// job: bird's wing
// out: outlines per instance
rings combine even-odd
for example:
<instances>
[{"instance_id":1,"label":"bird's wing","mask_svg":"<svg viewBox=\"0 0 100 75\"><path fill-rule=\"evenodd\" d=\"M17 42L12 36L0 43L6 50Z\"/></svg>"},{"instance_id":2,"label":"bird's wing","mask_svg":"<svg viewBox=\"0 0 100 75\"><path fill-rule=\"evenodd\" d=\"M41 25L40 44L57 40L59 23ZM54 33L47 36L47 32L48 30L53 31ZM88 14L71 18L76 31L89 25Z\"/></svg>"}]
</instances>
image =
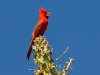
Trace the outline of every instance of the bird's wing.
<instances>
[{"instance_id":1,"label":"bird's wing","mask_svg":"<svg viewBox=\"0 0 100 75\"><path fill-rule=\"evenodd\" d=\"M39 20L35 26L34 29L33 33L36 35L38 34L38 32L42 26L43 24L43 20Z\"/></svg>"},{"instance_id":2,"label":"bird's wing","mask_svg":"<svg viewBox=\"0 0 100 75\"><path fill-rule=\"evenodd\" d=\"M33 40L34 40L42 26L43 22L41 19L40 21L38 21L36 25L32 34L32 38L30 46L26 56L26 60L27 58L29 60L32 49L32 45L34 44Z\"/></svg>"}]
</instances>

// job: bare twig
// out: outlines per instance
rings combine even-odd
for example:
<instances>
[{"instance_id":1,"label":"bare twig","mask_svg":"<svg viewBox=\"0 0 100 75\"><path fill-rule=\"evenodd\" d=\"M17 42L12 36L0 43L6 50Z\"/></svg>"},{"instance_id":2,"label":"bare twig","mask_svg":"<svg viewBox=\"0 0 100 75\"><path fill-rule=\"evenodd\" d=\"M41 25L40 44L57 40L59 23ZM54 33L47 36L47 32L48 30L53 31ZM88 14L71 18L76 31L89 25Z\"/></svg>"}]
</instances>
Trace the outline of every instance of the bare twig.
<instances>
[{"instance_id":1,"label":"bare twig","mask_svg":"<svg viewBox=\"0 0 100 75\"><path fill-rule=\"evenodd\" d=\"M66 70L70 69L70 66L72 62L74 59L72 58L71 57L69 62L66 62L67 66Z\"/></svg>"},{"instance_id":2,"label":"bare twig","mask_svg":"<svg viewBox=\"0 0 100 75\"><path fill-rule=\"evenodd\" d=\"M40 68L36 68L34 69L27 69L30 71L38 70Z\"/></svg>"},{"instance_id":3,"label":"bare twig","mask_svg":"<svg viewBox=\"0 0 100 75\"><path fill-rule=\"evenodd\" d=\"M30 71L34 71L36 69L27 69Z\"/></svg>"},{"instance_id":4,"label":"bare twig","mask_svg":"<svg viewBox=\"0 0 100 75\"><path fill-rule=\"evenodd\" d=\"M59 69L61 69L61 59L59 62Z\"/></svg>"},{"instance_id":5,"label":"bare twig","mask_svg":"<svg viewBox=\"0 0 100 75\"><path fill-rule=\"evenodd\" d=\"M63 57L69 48L69 46L68 46L61 56L60 56L54 60L54 62L58 60Z\"/></svg>"}]
</instances>

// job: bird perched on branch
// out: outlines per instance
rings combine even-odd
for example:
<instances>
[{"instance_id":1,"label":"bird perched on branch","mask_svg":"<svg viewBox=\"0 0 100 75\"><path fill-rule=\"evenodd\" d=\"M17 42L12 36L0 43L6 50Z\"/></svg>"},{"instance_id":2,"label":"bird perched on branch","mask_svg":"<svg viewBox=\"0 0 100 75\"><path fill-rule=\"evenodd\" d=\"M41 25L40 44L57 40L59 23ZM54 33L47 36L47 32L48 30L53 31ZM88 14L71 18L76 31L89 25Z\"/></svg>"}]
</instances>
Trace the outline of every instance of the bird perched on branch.
<instances>
[{"instance_id":1,"label":"bird perched on branch","mask_svg":"<svg viewBox=\"0 0 100 75\"><path fill-rule=\"evenodd\" d=\"M40 35L43 35L46 29L47 29L48 23L48 18L50 17L50 13L48 12L43 8L39 8L40 15L39 13L39 15L37 24L36 24L32 33L32 39L30 45L30 46L27 53L26 58L27 59L29 60L31 52L32 52L32 45L34 45L34 39Z\"/></svg>"}]
</instances>

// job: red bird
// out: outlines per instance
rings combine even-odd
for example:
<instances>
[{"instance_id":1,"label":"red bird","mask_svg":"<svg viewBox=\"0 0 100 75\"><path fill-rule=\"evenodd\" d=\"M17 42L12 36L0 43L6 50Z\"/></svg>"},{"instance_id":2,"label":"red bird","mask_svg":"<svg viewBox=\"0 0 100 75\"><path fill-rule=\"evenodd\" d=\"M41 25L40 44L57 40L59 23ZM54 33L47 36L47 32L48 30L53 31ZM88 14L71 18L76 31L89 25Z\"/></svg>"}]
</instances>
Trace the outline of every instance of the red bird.
<instances>
[{"instance_id":1,"label":"red bird","mask_svg":"<svg viewBox=\"0 0 100 75\"><path fill-rule=\"evenodd\" d=\"M43 35L46 29L47 29L48 23L48 19L50 15L51 14L44 9L45 8L40 8L39 10L40 14L39 15L37 24L36 24L32 33L32 38L28 52L26 56L26 60L27 58L29 60L32 49L32 45L34 45L34 42L33 42L35 38L39 36L39 35Z\"/></svg>"}]
</instances>

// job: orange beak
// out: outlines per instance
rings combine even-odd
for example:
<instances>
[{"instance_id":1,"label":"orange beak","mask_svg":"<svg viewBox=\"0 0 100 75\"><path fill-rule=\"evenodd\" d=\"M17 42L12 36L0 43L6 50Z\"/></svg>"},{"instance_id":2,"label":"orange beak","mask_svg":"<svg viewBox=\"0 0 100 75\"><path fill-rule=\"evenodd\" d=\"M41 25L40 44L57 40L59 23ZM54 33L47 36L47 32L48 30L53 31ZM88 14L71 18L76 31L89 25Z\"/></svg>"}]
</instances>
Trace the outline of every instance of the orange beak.
<instances>
[{"instance_id":1,"label":"orange beak","mask_svg":"<svg viewBox=\"0 0 100 75\"><path fill-rule=\"evenodd\" d=\"M49 12L47 12L46 15L48 17L52 14Z\"/></svg>"}]
</instances>

